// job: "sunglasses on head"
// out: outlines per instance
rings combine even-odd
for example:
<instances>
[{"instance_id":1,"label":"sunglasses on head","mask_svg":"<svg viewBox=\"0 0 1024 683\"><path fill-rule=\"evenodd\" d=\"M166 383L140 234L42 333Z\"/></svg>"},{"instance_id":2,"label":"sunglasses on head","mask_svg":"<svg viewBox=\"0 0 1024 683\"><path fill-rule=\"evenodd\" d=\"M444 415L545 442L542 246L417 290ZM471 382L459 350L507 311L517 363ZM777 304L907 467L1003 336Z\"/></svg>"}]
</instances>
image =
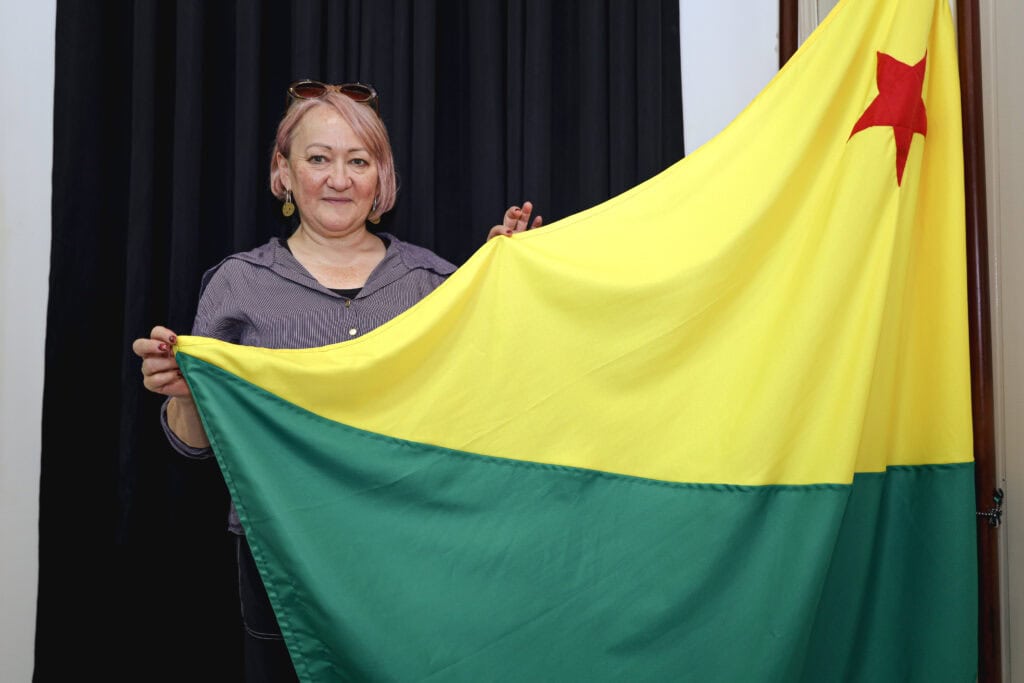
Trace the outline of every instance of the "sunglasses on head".
<instances>
[{"instance_id":1,"label":"sunglasses on head","mask_svg":"<svg viewBox=\"0 0 1024 683\"><path fill-rule=\"evenodd\" d=\"M329 84L307 79L295 82L289 86L288 91L290 102L296 99L317 99L323 97L328 91L335 91L347 96L357 102L369 105L373 110L379 114L379 97L373 86L361 83Z\"/></svg>"}]
</instances>

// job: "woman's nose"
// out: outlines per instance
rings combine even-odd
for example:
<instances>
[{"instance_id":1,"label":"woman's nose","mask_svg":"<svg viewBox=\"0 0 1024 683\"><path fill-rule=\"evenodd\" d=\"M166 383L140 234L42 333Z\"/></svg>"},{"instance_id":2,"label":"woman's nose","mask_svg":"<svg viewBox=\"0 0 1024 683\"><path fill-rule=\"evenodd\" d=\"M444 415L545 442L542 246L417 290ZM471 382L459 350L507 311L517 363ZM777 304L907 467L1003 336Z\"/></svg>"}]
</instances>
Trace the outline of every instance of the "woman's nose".
<instances>
[{"instance_id":1,"label":"woman's nose","mask_svg":"<svg viewBox=\"0 0 1024 683\"><path fill-rule=\"evenodd\" d=\"M343 164L338 164L333 166L329 175L328 180L332 187L336 189L345 189L351 185L352 180L347 165Z\"/></svg>"}]
</instances>

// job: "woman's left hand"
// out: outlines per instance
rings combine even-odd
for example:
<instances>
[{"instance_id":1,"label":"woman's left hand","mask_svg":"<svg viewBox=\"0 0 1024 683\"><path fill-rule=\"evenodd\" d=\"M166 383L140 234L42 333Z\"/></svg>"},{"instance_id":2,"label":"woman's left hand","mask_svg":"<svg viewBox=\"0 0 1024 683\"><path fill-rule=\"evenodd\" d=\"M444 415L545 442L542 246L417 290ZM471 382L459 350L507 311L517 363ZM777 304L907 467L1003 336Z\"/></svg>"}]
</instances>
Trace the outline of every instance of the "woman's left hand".
<instances>
[{"instance_id":1,"label":"woman's left hand","mask_svg":"<svg viewBox=\"0 0 1024 683\"><path fill-rule=\"evenodd\" d=\"M500 235L509 236L515 233L541 227L543 222L540 214L531 220L533 208L532 202L526 200L522 207L512 206L505 213L502 224L493 226L488 234L488 240Z\"/></svg>"}]
</instances>

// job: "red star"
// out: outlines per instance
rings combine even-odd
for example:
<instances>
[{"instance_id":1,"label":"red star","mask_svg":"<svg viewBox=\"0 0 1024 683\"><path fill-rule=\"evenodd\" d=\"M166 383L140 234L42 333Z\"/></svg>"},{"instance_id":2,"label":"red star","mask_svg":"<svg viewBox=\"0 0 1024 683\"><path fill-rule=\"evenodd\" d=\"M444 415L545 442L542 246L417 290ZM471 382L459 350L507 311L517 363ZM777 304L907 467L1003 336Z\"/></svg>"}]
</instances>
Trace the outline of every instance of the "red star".
<instances>
[{"instance_id":1,"label":"red star","mask_svg":"<svg viewBox=\"0 0 1024 683\"><path fill-rule=\"evenodd\" d=\"M904 63L887 54L877 52L877 85L879 92L854 126L850 137L867 128L874 126L893 127L896 146L897 181L900 186L914 132L927 135L927 119L925 105L921 97L927 54L914 67Z\"/></svg>"}]
</instances>

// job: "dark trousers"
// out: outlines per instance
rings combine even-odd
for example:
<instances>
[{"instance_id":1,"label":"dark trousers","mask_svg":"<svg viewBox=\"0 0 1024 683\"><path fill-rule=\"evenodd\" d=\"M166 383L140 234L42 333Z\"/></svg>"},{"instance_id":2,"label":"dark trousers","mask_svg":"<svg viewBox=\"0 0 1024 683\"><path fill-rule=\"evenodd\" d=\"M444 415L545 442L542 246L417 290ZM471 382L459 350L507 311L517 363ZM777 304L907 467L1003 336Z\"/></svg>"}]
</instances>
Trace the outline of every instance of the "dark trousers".
<instances>
[{"instance_id":1,"label":"dark trousers","mask_svg":"<svg viewBox=\"0 0 1024 683\"><path fill-rule=\"evenodd\" d=\"M298 680L270 602L250 549L245 537L239 534L236 538L236 551L241 614L245 632L244 643L245 679L247 683L286 683Z\"/></svg>"}]
</instances>

